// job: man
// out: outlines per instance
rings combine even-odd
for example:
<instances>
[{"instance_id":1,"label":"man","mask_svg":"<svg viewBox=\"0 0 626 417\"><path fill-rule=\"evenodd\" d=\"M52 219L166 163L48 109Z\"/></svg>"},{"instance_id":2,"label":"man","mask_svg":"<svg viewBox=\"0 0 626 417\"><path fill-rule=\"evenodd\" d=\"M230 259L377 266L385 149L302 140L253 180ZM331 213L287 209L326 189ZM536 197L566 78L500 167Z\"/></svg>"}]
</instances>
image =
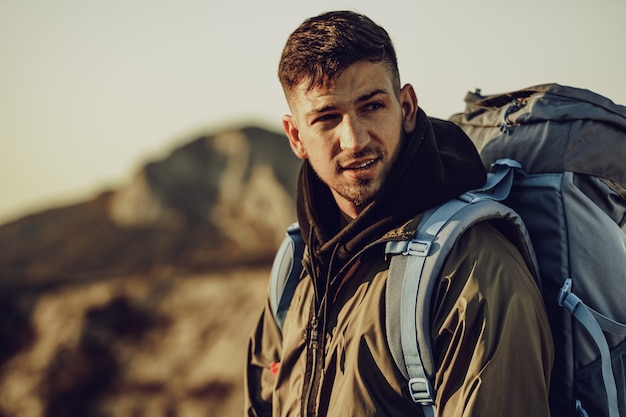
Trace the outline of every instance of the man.
<instances>
[{"instance_id":1,"label":"man","mask_svg":"<svg viewBox=\"0 0 626 417\"><path fill-rule=\"evenodd\" d=\"M279 76L292 114L284 116L283 125L294 153L304 161L299 178L297 201L298 220L307 246L304 259L305 273L296 290L281 333L267 304L250 341L246 371L246 413L250 416L421 416L423 408L412 401L403 377L390 355L385 328L385 287L390 262L384 256L385 242L409 236L423 212L483 183L486 175L477 152L467 137L452 123L428 118L420 108L412 85L401 86L394 49L386 31L364 16L350 12L331 12L307 20L289 37L280 61ZM433 296L432 335L437 370L434 376L435 404L438 416L549 416L547 395L553 354L549 327L540 295L519 251L488 222L475 225L463 235L447 259Z\"/></svg>"}]
</instances>

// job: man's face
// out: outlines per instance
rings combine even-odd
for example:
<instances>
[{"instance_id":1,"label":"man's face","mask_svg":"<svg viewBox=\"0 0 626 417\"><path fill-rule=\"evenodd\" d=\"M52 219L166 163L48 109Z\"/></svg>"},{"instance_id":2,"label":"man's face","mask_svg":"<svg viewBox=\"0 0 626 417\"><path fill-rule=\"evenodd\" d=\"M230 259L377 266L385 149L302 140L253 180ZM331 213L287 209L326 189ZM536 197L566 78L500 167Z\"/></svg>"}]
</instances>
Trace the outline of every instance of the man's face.
<instances>
[{"instance_id":1,"label":"man's face","mask_svg":"<svg viewBox=\"0 0 626 417\"><path fill-rule=\"evenodd\" d=\"M389 71L384 63L371 63L367 61L360 61L348 67L333 83L307 91L306 83L302 83L287 96L292 114L284 117L283 125L295 154L302 159L308 159L312 167L320 178L330 189L339 207L349 216L356 217L374 198L383 186L395 159L403 133L414 129L417 100L412 87L407 85L399 92L395 91Z\"/></svg>"}]
</instances>

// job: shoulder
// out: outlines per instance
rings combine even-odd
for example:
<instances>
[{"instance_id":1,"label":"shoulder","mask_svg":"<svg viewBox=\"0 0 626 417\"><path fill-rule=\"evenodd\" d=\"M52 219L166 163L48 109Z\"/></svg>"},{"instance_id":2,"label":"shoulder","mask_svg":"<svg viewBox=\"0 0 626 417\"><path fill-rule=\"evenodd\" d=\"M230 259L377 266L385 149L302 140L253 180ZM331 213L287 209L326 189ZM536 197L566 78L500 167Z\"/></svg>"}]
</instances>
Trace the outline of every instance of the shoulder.
<instances>
[{"instance_id":1,"label":"shoulder","mask_svg":"<svg viewBox=\"0 0 626 417\"><path fill-rule=\"evenodd\" d=\"M532 274L524 258L517 247L498 230L492 223L485 221L477 224L468 229L458 240L451 250L443 267L436 290L435 301L439 308L447 304L449 308L458 303L459 299L472 300L478 300L495 306L508 303L512 298L521 299L531 307L537 303L541 303L541 296L536 285Z\"/></svg>"},{"instance_id":2,"label":"shoulder","mask_svg":"<svg viewBox=\"0 0 626 417\"><path fill-rule=\"evenodd\" d=\"M473 264L501 264L507 268L519 268L529 270L524 258L515 244L501 233L497 227L490 221L482 221L472 226L460 236L450 253L448 259L448 263L453 262L470 262Z\"/></svg>"}]
</instances>

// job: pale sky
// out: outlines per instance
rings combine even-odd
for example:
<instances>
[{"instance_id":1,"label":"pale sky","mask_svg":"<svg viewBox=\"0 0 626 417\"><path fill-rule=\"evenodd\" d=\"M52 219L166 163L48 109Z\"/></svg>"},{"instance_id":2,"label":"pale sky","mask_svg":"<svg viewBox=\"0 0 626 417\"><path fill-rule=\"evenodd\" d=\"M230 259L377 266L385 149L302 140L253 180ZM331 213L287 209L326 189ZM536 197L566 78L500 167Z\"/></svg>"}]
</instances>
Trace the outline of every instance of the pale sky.
<instances>
[{"instance_id":1,"label":"pale sky","mask_svg":"<svg viewBox=\"0 0 626 417\"><path fill-rule=\"evenodd\" d=\"M552 82L593 90L620 104L626 104L626 56L623 43L626 38L626 0L529 0L524 2L501 0L320 0L313 2L274 0L257 1L219 0L0 0L0 223L43 208L82 201L109 187L119 187L128 182L144 162L161 157L178 145L208 131L250 120L279 130L281 116L288 111L276 75L278 59L287 36L306 18L335 8L361 11L386 28L396 45L402 82L415 86L421 106L429 115L444 118L463 110L465 93L478 87L487 95Z\"/></svg>"}]
</instances>

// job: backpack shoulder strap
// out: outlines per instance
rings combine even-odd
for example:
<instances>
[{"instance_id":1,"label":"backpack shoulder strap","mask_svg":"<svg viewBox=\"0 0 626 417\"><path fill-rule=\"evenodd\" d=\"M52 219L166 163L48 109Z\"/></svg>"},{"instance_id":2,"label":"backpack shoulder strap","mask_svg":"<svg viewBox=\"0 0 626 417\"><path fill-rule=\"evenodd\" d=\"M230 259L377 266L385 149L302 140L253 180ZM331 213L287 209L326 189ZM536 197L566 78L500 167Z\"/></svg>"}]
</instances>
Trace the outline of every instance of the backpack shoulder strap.
<instances>
[{"instance_id":1,"label":"backpack shoulder strap","mask_svg":"<svg viewBox=\"0 0 626 417\"><path fill-rule=\"evenodd\" d=\"M298 223L293 223L288 228L284 239L276 254L270 274L269 294L269 298L271 309L277 324L282 331L284 320L296 287L300 279L301 271L301 262L305 246Z\"/></svg>"},{"instance_id":2,"label":"backpack shoulder strap","mask_svg":"<svg viewBox=\"0 0 626 417\"><path fill-rule=\"evenodd\" d=\"M388 242L385 252L391 257L386 296L386 326L388 342L395 363L408 380L408 388L414 401L422 405L427 416L437 414L434 405L434 389L431 381L435 371L435 365L432 350L430 314L432 294L437 279L449 252L462 234L476 223L489 220L506 220L513 224L519 232L520 242L515 242L517 246L524 246L523 251L531 264L537 270L530 239L521 218L510 208L496 201L508 197L514 174L518 167L507 165L505 169L489 175L486 185L479 190L466 193L425 213L417 227L416 234L411 240Z\"/></svg>"}]
</instances>

